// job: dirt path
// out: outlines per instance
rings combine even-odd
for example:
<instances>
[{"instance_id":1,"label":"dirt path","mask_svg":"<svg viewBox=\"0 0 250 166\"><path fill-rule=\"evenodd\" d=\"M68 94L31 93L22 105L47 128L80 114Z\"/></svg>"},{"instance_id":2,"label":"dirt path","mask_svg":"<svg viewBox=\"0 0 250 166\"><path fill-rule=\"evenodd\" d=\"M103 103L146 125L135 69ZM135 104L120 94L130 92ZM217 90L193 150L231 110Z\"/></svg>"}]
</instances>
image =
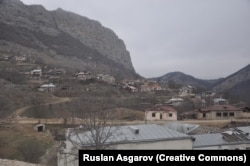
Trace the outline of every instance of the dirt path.
<instances>
[{"instance_id":1,"label":"dirt path","mask_svg":"<svg viewBox=\"0 0 250 166\"><path fill-rule=\"evenodd\" d=\"M67 97L61 98L57 97L52 99L54 100L54 101L38 105L26 106L18 109L13 112L10 116L10 118L13 117L11 118L15 118L19 116L27 110L33 107L40 106L44 106L52 104L56 104L61 103L68 102L72 100L71 98Z\"/></svg>"}]
</instances>

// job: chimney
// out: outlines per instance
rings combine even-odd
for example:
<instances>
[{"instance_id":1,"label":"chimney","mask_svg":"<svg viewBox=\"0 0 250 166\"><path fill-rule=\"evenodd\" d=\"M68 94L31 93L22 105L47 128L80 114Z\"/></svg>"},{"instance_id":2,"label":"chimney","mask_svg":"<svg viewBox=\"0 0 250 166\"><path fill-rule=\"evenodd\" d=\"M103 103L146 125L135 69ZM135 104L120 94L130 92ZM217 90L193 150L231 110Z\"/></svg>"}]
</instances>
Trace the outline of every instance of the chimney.
<instances>
[{"instance_id":1,"label":"chimney","mask_svg":"<svg viewBox=\"0 0 250 166\"><path fill-rule=\"evenodd\" d=\"M131 127L129 127L134 134L139 134L139 129L135 127L129 126Z\"/></svg>"}]
</instances>

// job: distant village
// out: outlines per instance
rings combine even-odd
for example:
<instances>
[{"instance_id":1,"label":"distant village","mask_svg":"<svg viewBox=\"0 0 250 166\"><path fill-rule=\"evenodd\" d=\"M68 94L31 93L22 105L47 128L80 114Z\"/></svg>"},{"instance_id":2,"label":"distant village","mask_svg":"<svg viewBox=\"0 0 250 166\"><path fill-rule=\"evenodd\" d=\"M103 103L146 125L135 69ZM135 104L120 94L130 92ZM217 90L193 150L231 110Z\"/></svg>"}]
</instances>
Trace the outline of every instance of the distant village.
<instances>
[{"instance_id":1,"label":"distant village","mask_svg":"<svg viewBox=\"0 0 250 166\"><path fill-rule=\"evenodd\" d=\"M244 118L250 116L246 113L250 112L249 107L243 104L234 105L230 104L228 100L218 96L218 95L210 91L206 91L199 94L194 93L196 88L190 85L186 85L178 89L178 94L163 102L155 104L154 106L145 110L145 121L154 121L159 120L173 121L189 119L210 120L219 120L228 119L232 120L236 118ZM155 81L145 79L141 80L137 80L125 79L120 81L116 81L115 77L110 75L104 74L94 74L90 71L82 71L74 73L67 73L66 69L60 68L53 68L46 66L38 66L32 70L24 72L20 72L20 74L30 76L31 79L36 80L40 80L40 82L43 82L36 90L49 93L53 93L57 87L58 80L69 79L87 81L91 80L100 81L113 85L119 88L124 89L132 93L145 93L167 91L166 87L164 88L158 83ZM1 61L7 61L14 60L18 64L24 64L28 61L31 62L36 60L32 59L33 58L25 55L12 57L5 55L0 57ZM174 108L177 106L181 106L187 99L192 100L195 104L195 102L199 103L199 108L191 110L186 110L180 113ZM61 88L71 88L69 86ZM141 103L146 105L148 103ZM143 97L141 100L143 101Z\"/></svg>"}]
</instances>

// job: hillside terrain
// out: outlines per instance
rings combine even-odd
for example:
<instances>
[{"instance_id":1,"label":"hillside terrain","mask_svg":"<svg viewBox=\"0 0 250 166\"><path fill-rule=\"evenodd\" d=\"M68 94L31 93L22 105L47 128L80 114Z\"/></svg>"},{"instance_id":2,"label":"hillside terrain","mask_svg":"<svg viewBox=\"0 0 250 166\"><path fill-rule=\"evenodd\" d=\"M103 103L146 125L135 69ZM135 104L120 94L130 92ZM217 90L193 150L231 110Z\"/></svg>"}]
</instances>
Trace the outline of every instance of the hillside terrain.
<instances>
[{"instance_id":1,"label":"hillside terrain","mask_svg":"<svg viewBox=\"0 0 250 166\"><path fill-rule=\"evenodd\" d=\"M211 88L221 80L222 79L210 80L204 80L196 78L190 75L185 74L181 72L173 72L166 74L160 77L152 78L151 79L163 84L173 84L173 83L180 86L189 85L196 86L194 87L199 87L205 89L209 89Z\"/></svg>"},{"instance_id":2,"label":"hillside terrain","mask_svg":"<svg viewBox=\"0 0 250 166\"><path fill-rule=\"evenodd\" d=\"M214 86L212 90L218 93L225 93L231 97L245 101L250 104L249 93L250 95L250 65L247 65L247 66L234 73L231 75L230 75L221 81L215 86Z\"/></svg>"},{"instance_id":3,"label":"hillside terrain","mask_svg":"<svg viewBox=\"0 0 250 166\"><path fill-rule=\"evenodd\" d=\"M248 95L250 92L250 65L247 65L238 71L224 78L221 78L213 80L204 80L196 78L190 75L185 74L181 72L172 72L167 74L160 77L152 78L151 79L156 81L162 84L166 84L170 86L175 86L179 87L189 85L206 90L213 91L219 94L224 95L228 98L230 98L236 101L240 101L240 100L244 101L250 105L250 101Z\"/></svg>"}]
</instances>

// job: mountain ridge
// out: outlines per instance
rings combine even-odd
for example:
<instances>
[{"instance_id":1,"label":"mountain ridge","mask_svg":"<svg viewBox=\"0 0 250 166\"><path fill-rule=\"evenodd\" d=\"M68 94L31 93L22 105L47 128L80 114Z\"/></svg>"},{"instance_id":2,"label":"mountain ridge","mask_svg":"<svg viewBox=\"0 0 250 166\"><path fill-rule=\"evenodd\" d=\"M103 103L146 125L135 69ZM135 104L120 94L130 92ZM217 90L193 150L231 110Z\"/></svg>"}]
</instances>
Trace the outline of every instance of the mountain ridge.
<instances>
[{"instance_id":1,"label":"mountain ridge","mask_svg":"<svg viewBox=\"0 0 250 166\"><path fill-rule=\"evenodd\" d=\"M218 94L224 95L234 99L235 100L240 100L244 101L249 104L250 104L249 93L250 95L250 64L249 64L244 67L230 75L224 78L222 78L210 80L199 79L181 72L171 72L164 75L160 77L151 78L151 79L160 83L167 84L174 83L181 86L190 85L207 90L211 90L217 93Z\"/></svg>"},{"instance_id":2,"label":"mountain ridge","mask_svg":"<svg viewBox=\"0 0 250 166\"><path fill-rule=\"evenodd\" d=\"M204 89L208 89L212 88L214 84L218 83L219 81L223 79L224 78L214 79L209 80L201 79L197 78L191 75L189 75L179 71L173 71L175 72L171 72L159 77L149 78L152 80L154 80L160 83L169 83L170 81L176 83L174 84L185 85L190 85L199 87Z\"/></svg>"}]
</instances>

